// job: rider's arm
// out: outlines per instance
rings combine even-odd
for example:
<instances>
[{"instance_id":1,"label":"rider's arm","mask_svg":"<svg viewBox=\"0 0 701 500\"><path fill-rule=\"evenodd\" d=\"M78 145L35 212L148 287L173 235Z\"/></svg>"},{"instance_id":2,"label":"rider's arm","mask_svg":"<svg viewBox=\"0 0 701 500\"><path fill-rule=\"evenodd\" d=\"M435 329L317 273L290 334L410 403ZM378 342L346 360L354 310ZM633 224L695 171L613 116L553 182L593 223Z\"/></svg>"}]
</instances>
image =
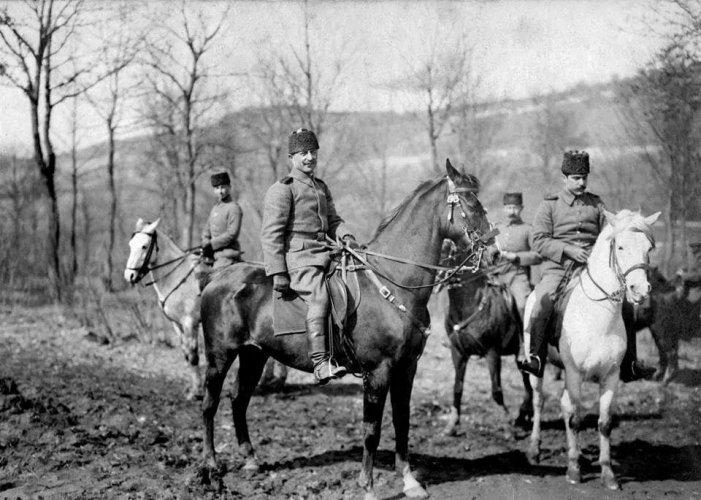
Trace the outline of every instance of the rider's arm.
<instances>
[{"instance_id":1,"label":"rider's arm","mask_svg":"<svg viewBox=\"0 0 701 500\"><path fill-rule=\"evenodd\" d=\"M242 211L238 203L235 202L230 204L226 215L227 221L226 230L221 234L216 237L211 239L211 243L214 250L218 250L224 248L230 248L237 242L240 230L242 217Z\"/></svg>"},{"instance_id":2,"label":"rider's arm","mask_svg":"<svg viewBox=\"0 0 701 500\"><path fill-rule=\"evenodd\" d=\"M540 254L534 250L533 237L533 228L528 225L528 244L529 250L520 251L515 253L518 259L518 263L522 266L530 266L539 264L543 260Z\"/></svg>"},{"instance_id":3,"label":"rider's arm","mask_svg":"<svg viewBox=\"0 0 701 500\"><path fill-rule=\"evenodd\" d=\"M533 228L533 245L535 250L543 257L559 263L562 262L565 249L568 245L566 242L559 240L554 237L554 211L556 200L550 200L546 198L539 206L534 221Z\"/></svg>"},{"instance_id":4,"label":"rider's arm","mask_svg":"<svg viewBox=\"0 0 701 500\"><path fill-rule=\"evenodd\" d=\"M264 201L264 207L261 230L261 239L266 275L272 275L287 272L285 256L285 246L286 228L293 201L291 189L285 184L277 182L268 189Z\"/></svg>"}]
</instances>

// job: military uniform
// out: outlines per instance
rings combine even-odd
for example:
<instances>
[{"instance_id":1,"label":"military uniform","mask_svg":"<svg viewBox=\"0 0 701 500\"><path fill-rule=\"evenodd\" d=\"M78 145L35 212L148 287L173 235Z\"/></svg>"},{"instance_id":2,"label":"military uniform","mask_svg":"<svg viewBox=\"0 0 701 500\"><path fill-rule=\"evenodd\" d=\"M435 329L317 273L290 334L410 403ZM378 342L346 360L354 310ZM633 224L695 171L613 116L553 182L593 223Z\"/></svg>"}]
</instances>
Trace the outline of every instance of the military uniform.
<instances>
[{"instance_id":1,"label":"military uniform","mask_svg":"<svg viewBox=\"0 0 701 500\"><path fill-rule=\"evenodd\" d=\"M532 226L524 222L520 219L501 223L496 226L499 232L496 238L500 248L504 252L510 252L516 254L517 259L515 263L503 258L498 261L495 273L498 280L509 288L516 302L519 313L522 319L527 298L531 291L530 274L530 266L541 263L541 256L533 248L533 233Z\"/></svg>"},{"instance_id":2,"label":"military uniform","mask_svg":"<svg viewBox=\"0 0 701 500\"><path fill-rule=\"evenodd\" d=\"M331 194L326 184L318 178L306 174L294 168L290 174L270 187L265 195L263 221L261 232L261 237L266 275L272 275L289 272L292 289L302 296L308 306L308 318L326 316L328 305L328 296L322 281L323 273L330 261L330 249L327 244L326 235L333 239L337 237L342 238L349 234L342 218L337 214Z\"/></svg>"},{"instance_id":3,"label":"military uniform","mask_svg":"<svg viewBox=\"0 0 701 500\"><path fill-rule=\"evenodd\" d=\"M201 240L203 246L210 242L214 253L214 268L225 266L231 264L240 260L241 252L238 240L242 218L242 211L238 203L229 196L215 205L211 211L203 232Z\"/></svg>"},{"instance_id":4,"label":"military uniform","mask_svg":"<svg viewBox=\"0 0 701 500\"><path fill-rule=\"evenodd\" d=\"M312 174L316 164L316 151L320 148L314 132L304 129L291 132L289 139L289 153L293 167L290 174L271 186L265 194L261 238L266 274L274 276L273 289L284 294L290 288L300 296L307 306L306 327L309 338L310 354L317 380L323 384L346 373L346 369L330 362L326 339L326 328L329 299L324 280L324 273L331 259L331 249L326 238L336 239L353 238L341 217L337 214L331 193L325 183Z\"/></svg>"}]
</instances>

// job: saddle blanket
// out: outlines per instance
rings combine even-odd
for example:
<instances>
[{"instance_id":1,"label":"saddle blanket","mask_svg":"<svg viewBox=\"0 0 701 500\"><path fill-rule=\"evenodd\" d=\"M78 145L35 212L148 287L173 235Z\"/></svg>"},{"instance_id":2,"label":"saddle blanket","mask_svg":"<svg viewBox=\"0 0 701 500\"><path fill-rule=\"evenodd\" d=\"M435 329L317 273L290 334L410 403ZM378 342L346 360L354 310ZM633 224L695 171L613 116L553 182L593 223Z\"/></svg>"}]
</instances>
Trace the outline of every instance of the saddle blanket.
<instances>
[{"instance_id":1,"label":"saddle blanket","mask_svg":"<svg viewBox=\"0 0 701 500\"><path fill-rule=\"evenodd\" d=\"M306 332L305 319L306 321L306 306L303 300L299 296L295 295L294 299L284 299L276 297L273 298L273 322L274 336L282 335L304 333Z\"/></svg>"}]
</instances>

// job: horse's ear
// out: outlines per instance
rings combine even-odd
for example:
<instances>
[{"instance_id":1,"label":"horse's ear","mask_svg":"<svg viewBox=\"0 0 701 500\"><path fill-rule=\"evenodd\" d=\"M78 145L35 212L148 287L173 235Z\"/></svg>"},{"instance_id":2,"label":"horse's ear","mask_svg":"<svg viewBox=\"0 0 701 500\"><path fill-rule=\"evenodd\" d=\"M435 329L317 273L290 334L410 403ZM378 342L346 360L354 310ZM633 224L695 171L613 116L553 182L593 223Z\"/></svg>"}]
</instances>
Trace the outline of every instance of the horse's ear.
<instances>
[{"instance_id":1,"label":"horse's ear","mask_svg":"<svg viewBox=\"0 0 701 500\"><path fill-rule=\"evenodd\" d=\"M448 177L452 180L459 176L459 172L453 167L449 159L450 158L446 158L446 170Z\"/></svg>"},{"instance_id":2,"label":"horse's ear","mask_svg":"<svg viewBox=\"0 0 701 500\"><path fill-rule=\"evenodd\" d=\"M144 220L141 218L139 218L136 223L135 229L137 230L135 231L141 231L144 225Z\"/></svg>"},{"instance_id":3,"label":"horse's ear","mask_svg":"<svg viewBox=\"0 0 701 500\"><path fill-rule=\"evenodd\" d=\"M615 222L616 217L615 214L607 210L604 210L604 214L606 222L613 227Z\"/></svg>"},{"instance_id":4,"label":"horse's ear","mask_svg":"<svg viewBox=\"0 0 701 500\"><path fill-rule=\"evenodd\" d=\"M160 218L155 221L149 224L145 227L143 228L143 232L149 233L149 234L153 233L156 229L160 220Z\"/></svg>"},{"instance_id":5,"label":"horse's ear","mask_svg":"<svg viewBox=\"0 0 701 500\"><path fill-rule=\"evenodd\" d=\"M648 226L652 226L658 219L661 214L660 210L658 212L649 216L645 218L645 222Z\"/></svg>"}]
</instances>

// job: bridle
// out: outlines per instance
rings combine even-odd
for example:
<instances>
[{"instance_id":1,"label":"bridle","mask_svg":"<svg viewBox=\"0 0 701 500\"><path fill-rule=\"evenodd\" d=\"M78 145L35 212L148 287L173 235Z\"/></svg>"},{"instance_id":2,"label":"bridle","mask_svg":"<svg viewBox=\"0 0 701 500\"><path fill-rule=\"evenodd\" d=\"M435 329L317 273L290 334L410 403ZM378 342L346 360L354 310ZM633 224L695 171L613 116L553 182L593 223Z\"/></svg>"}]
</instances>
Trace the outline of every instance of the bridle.
<instances>
[{"instance_id":1,"label":"bridle","mask_svg":"<svg viewBox=\"0 0 701 500\"><path fill-rule=\"evenodd\" d=\"M130 236L130 241L138 234L143 234L149 237L149 244L143 262L140 267L136 268L132 267L127 267L128 270L135 271L137 274L134 283L138 283L145 275L153 269L149 265L154 252L158 253L157 232L150 233L143 231L136 231Z\"/></svg>"},{"instance_id":2,"label":"bridle","mask_svg":"<svg viewBox=\"0 0 701 500\"><path fill-rule=\"evenodd\" d=\"M359 252L354 251L346 246L350 253L367 268L399 288L410 290L432 288L438 285L443 284L451 280L455 274L468 270L474 273L479 269L484 251L488 242L499 232L494 228L482 236L478 230L469 228L468 217L459 193L468 193L476 198L475 189L457 187L451 178L447 177L448 187L446 202L448 206L447 220L449 224L453 224L456 204L462 219L461 229L468 239L470 243L463 260L455 266L450 267L428 264L371 251L366 249ZM366 259L368 255L406 264L414 265L423 268L445 272L444 276L426 285L409 285L398 283ZM388 292L383 286L383 296ZM472 261L472 265L467 265L468 261Z\"/></svg>"},{"instance_id":3,"label":"bridle","mask_svg":"<svg viewBox=\"0 0 701 500\"><path fill-rule=\"evenodd\" d=\"M600 299L595 299L587 296L590 300L599 301L608 300L614 303L622 303L625 297L626 283L627 276L635 270L642 270L647 273L650 269L649 261L647 255L645 261L634 265L624 271L622 269L616 253L616 237L612 236L609 247L609 267L614 271L619 287L613 292L609 293L598 283L594 279L591 275L588 264L585 268L586 273L590 280L596 287L600 291L605 295ZM643 233L650 243L653 249L655 248L655 242L654 237L651 232L636 228L631 228L630 231L639 232ZM585 293L582 282L580 277L580 285Z\"/></svg>"}]
</instances>

